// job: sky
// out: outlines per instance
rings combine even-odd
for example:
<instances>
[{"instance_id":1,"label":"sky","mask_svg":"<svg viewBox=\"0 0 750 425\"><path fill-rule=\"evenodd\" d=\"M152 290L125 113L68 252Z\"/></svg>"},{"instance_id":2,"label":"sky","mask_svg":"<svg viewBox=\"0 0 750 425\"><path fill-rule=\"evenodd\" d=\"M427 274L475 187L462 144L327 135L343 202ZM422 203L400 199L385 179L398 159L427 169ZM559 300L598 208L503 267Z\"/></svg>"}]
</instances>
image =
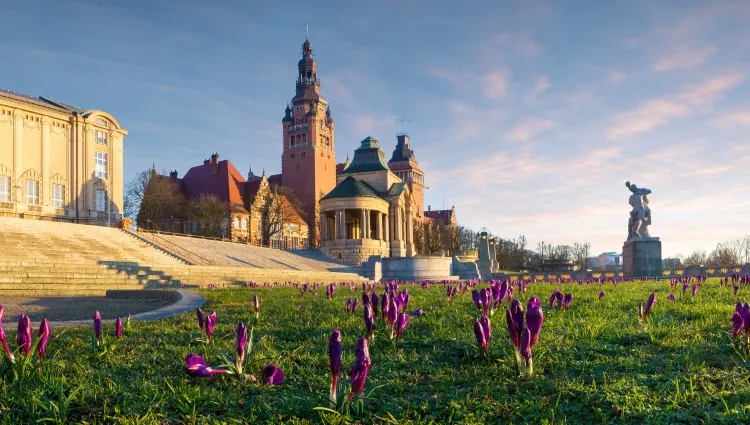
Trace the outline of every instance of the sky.
<instances>
[{"instance_id":1,"label":"sky","mask_svg":"<svg viewBox=\"0 0 750 425\"><path fill-rule=\"evenodd\" d=\"M627 233L629 182L651 189L652 235L661 238L664 257L715 247L716 243L750 234L750 1L631 0L619 1L483 1L445 2L405 0L301 2L235 1L209 2L188 0L108 2L76 0L61 2L27 0L2 4L0 87L112 113L130 133L125 139L125 180L154 164L161 171L177 170L181 175L216 151L246 175L250 165L257 175L265 165L270 174L281 172L281 122L286 104L293 97L297 63L308 24L323 95L329 101L336 124L336 157L341 163L367 135L377 138L389 159L399 131L407 132L426 179L425 205L456 207L460 224L510 238L525 234L532 248L540 241L553 244L592 243L592 253L620 250Z\"/></svg>"}]
</instances>

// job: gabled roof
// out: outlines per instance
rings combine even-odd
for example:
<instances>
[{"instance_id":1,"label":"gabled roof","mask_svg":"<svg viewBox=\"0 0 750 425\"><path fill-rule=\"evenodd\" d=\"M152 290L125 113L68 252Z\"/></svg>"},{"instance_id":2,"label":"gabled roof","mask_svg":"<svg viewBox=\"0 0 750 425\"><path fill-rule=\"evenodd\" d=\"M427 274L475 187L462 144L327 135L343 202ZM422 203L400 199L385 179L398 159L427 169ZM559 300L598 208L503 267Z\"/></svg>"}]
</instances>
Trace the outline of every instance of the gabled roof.
<instances>
[{"instance_id":1,"label":"gabled roof","mask_svg":"<svg viewBox=\"0 0 750 425\"><path fill-rule=\"evenodd\" d=\"M406 186L406 182L401 182L399 183L394 183L391 187L388 192L388 196L399 196L404 190Z\"/></svg>"},{"instance_id":2,"label":"gabled roof","mask_svg":"<svg viewBox=\"0 0 750 425\"><path fill-rule=\"evenodd\" d=\"M372 187L371 187L366 183L358 180L351 176L349 176L340 183L330 192L321 199L344 198L370 197L383 199Z\"/></svg>"},{"instance_id":3,"label":"gabled roof","mask_svg":"<svg viewBox=\"0 0 750 425\"><path fill-rule=\"evenodd\" d=\"M351 174L367 172L384 171L388 171L389 169L386 163L384 154L379 145L378 141L372 137L368 137L361 142L361 146L355 150L354 156L349 167L341 171L340 174Z\"/></svg>"},{"instance_id":4,"label":"gabled roof","mask_svg":"<svg viewBox=\"0 0 750 425\"><path fill-rule=\"evenodd\" d=\"M219 200L230 203L232 205L239 204L244 205L244 197L246 181L229 160L218 161L216 174L213 173L213 165L210 161L201 165L193 167L188 171L182 179L182 187L183 191L188 198L197 198L203 195L215 195Z\"/></svg>"}]
</instances>

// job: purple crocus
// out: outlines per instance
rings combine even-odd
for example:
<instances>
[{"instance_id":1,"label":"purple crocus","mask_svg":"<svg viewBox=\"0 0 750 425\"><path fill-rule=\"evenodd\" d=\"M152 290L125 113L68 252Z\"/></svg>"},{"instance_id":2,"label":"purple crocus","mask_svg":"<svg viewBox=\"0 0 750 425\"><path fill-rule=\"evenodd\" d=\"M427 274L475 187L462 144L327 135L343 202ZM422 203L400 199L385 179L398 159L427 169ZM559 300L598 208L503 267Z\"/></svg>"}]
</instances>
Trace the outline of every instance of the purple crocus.
<instances>
[{"instance_id":1,"label":"purple crocus","mask_svg":"<svg viewBox=\"0 0 750 425\"><path fill-rule=\"evenodd\" d=\"M409 318L408 314L404 313L400 313L397 319L395 329L396 327L396 339L400 339L401 336L407 324L408 324Z\"/></svg>"},{"instance_id":2,"label":"purple crocus","mask_svg":"<svg viewBox=\"0 0 750 425\"><path fill-rule=\"evenodd\" d=\"M208 377L213 376L219 374L225 374L230 372L226 370L208 368L206 361L200 356L196 354L188 354L185 358L185 368L188 374L192 376L199 377Z\"/></svg>"},{"instance_id":3,"label":"purple crocus","mask_svg":"<svg viewBox=\"0 0 750 425\"><path fill-rule=\"evenodd\" d=\"M419 316L423 315L423 310L421 309L417 309L410 314L413 316Z\"/></svg>"},{"instance_id":4,"label":"purple crocus","mask_svg":"<svg viewBox=\"0 0 750 425\"><path fill-rule=\"evenodd\" d=\"M479 292L475 289L473 290L472 291L472 299L477 310L481 310L481 300Z\"/></svg>"},{"instance_id":5,"label":"purple crocus","mask_svg":"<svg viewBox=\"0 0 750 425\"><path fill-rule=\"evenodd\" d=\"M479 320L486 338L486 339L488 343L491 338L491 323L489 319L486 315L483 315Z\"/></svg>"},{"instance_id":6,"label":"purple crocus","mask_svg":"<svg viewBox=\"0 0 750 425\"><path fill-rule=\"evenodd\" d=\"M488 356L488 341L483 327L479 320L474 322L474 331L477 341L485 356Z\"/></svg>"},{"instance_id":7,"label":"purple crocus","mask_svg":"<svg viewBox=\"0 0 750 425\"><path fill-rule=\"evenodd\" d=\"M382 295L381 300L381 311L383 319L387 321L388 317L389 310L390 304L390 297L387 291Z\"/></svg>"},{"instance_id":8,"label":"purple crocus","mask_svg":"<svg viewBox=\"0 0 750 425\"><path fill-rule=\"evenodd\" d=\"M330 391L330 399L333 405L336 405L338 377L341 365L342 350L342 338L339 330L333 330L329 338L328 354L329 360L329 365L332 375L332 381Z\"/></svg>"},{"instance_id":9,"label":"purple crocus","mask_svg":"<svg viewBox=\"0 0 750 425\"><path fill-rule=\"evenodd\" d=\"M256 319L259 317L259 297L255 293L253 300L253 305L255 313Z\"/></svg>"},{"instance_id":10,"label":"purple crocus","mask_svg":"<svg viewBox=\"0 0 750 425\"><path fill-rule=\"evenodd\" d=\"M532 355L531 346L531 336L528 327L521 332L520 342L518 352L520 355L519 357L522 363L522 374L527 377L531 376L533 371Z\"/></svg>"},{"instance_id":11,"label":"purple crocus","mask_svg":"<svg viewBox=\"0 0 750 425\"><path fill-rule=\"evenodd\" d=\"M530 306L526 313L526 320L527 328L530 333L530 343L532 347L536 341L537 341L543 324L543 311L540 305L533 305L532 307L530 302Z\"/></svg>"},{"instance_id":12,"label":"purple crocus","mask_svg":"<svg viewBox=\"0 0 750 425\"><path fill-rule=\"evenodd\" d=\"M39 355L40 359L42 359L45 357L46 353L47 344L51 334L51 328L48 319L45 317L41 322L38 334L39 338L39 342L37 347L37 351Z\"/></svg>"},{"instance_id":13,"label":"purple crocus","mask_svg":"<svg viewBox=\"0 0 750 425\"><path fill-rule=\"evenodd\" d=\"M247 329L246 325L241 321L239 321L236 330L236 340L237 362L238 365L242 365L244 362L248 340L248 336Z\"/></svg>"},{"instance_id":14,"label":"purple crocus","mask_svg":"<svg viewBox=\"0 0 750 425\"><path fill-rule=\"evenodd\" d=\"M23 350L25 356L28 356L31 348L32 343L33 333L30 320L28 316L23 313L19 319L17 330L17 343Z\"/></svg>"},{"instance_id":15,"label":"purple crocus","mask_svg":"<svg viewBox=\"0 0 750 425\"><path fill-rule=\"evenodd\" d=\"M743 320L743 325L745 332L747 341L750 345L750 304L744 303L740 312Z\"/></svg>"},{"instance_id":16,"label":"purple crocus","mask_svg":"<svg viewBox=\"0 0 750 425\"><path fill-rule=\"evenodd\" d=\"M95 312L94 321L94 330L96 343L97 347L100 345L102 333L102 324L100 312L98 310Z\"/></svg>"},{"instance_id":17,"label":"purple crocus","mask_svg":"<svg viewBox=\"0 0 750 425\"><path fill-rule=\"evenodd\" d=\"M738 296L737 295L739 289L739 286L737 285L735 285L733 286L734 296Z\"/></svg>"},{"instance_id":18,"label":"purple crocus","mask_svg":"<svg viewBox=\"0 0 750 425\"><path fill-rule=\"evenodd\" d=\"M692 287L692 292L691 296L694 297L697 293L698 289L698 285L696 282Z\"/></svg>"},{"instance_id":19,"label":"purple crocus","mask_svg":"<svg viewBox=\"0 0 750 425\"><path fill-rule=\"evenodd\" d=\"M742 331L744 327L744 321L742 317L741 311L735 311L731 319L732 323L732 335L735 339Z\"/></svg>"},{"instance_id":20,"label":"purple crocus","mask_svg":"<svg viewBox=\"0 0 750 425\"><path fill-rule=\"evenodd\" d=\"M116 320L115 327L115 335L116 339L120 339L122 337L123 331L123 323L122 318L118 317Z\"/></svg>"},{"instance_id":21,"label":"purple crocus","mask_svg":"<svg viewBox=\"0 0 750 425\"><path fill-rule=\"evenodd\" d=\"M394 329L398 316L398 309L395 297L393 297L389 306L388 313L387 321L391 328L391 340L394 336Z\"/></svg>"},{"instance_id":22,"label":"purple crocus","mask_svg":"<svg viewBox=\"0 0 750 425\"><path fill-rule=\"evenodd\" d=\"M347 299L345 302L345 307L346 313L348 313L352 312L352 299Z\"/></svg>"},{"instance_id":23,"label":"purple crocus","mask_svg":"<svg viewBox=\"0 0 750 425\"><path fill-rule=\"evenodd\" d=\"M373 319L376 319L378 314L378 297L376 293L372 291L371 298L371 303L372 307Z\"/></svg>"},{"instance_id":24,"label":"purple crocus","mask_svg":"<svg viewBox=\"0 0 750 425\"><path fill-rule=\"evenodd\" d=\"M374 318L372 310L372 306L368 303L369 304L364 304L363 311L363 318L366 330L367 330L368 339L372 340L374 333Z\"/></svg>"},{"instance_id":25,"label":"purple crocus","mask_svg":"<svg viewBox=\"0 0 750 425\"><path fill-rule=\"evenodd\" d=\"M0 343L3 347L8 358L11 362L15 362L14 356L8 345L7 338L2 325L2 321L4 312L4 307L0 304Z\"/></svg>"},{"instance_id":26,"label":"purple crocus","mask_svg":"<svg viewBox=\"0 0 750 425\"><path fill-rule=\"evenodd\" d=\"M196 314L199 327L202 332L204 329L204 318L203 313L200 307L199 306L196 310Z\"/></svg>"},{"instance_id":27,"label":"purple crocus","mask_svg":"<svg viewBox=\"0 0 750 425\"><path fill-rule=\"evenodd\" d=\"M359 302L360 301L356 298L352 300L351 308L351 312L354 313L358 306Z\"/></svg>"},{"instance_id":28,"label":"purple crocus","mask_svg":"<svg viewBox=\"0 0 750 425\"><path fill-rule=\"evenodd\" d=\"M666 298L671 301L675 301L676 299L673 293L670 293L668 297Z\"/></svg>"},{"instance_id":29,"label":"purple crocus","mask_svg":"<svg viewBox=\"0 0 750 425\"><path fill-rule=\"evenodd\" d=\"M212 310L210 314L205 318L205 327L204 327L206 335L209 340L212 338L217 318L216 312Z\"/></svg>"},{"instance_id":30,"label":"purple crocus","mask_svg":"<svg viewBox=\"0 0 750 425\"><path fill-rule=\"evenodd\" d=\"M355 348L355 361L350 371L351 383L351 391L346 401L351 401L354 397L363 393L367 375L372 364L370 359L367 339L364 337L360 337Z\"/></svg>"},{"instance_id":31,"label":"purple crocus","mask_svg":"<svg viewBox=\"0 0 750 425\"><path fill-rule=\"evenodd\" d=\"M656 302L655 293L652 293L649 297L647 301L646 305L643 311L643 314L644 318L647 318L651 310Z\"/></svg>"},{"instance_id":32,"label":"purple crocus","mask_svg":"<svg viewBox=\"0 0 750 425\"><path fill-rule=\"evenodd\" d=\"M263 369L262 374L262 379L265 384L270 385L277 385L281 383L285 377L283 372L277 365L273 364L269 364Z\"/></svg>"},{"instance_id":33,"label":"purple crocus","mask_svg":"<svg viewBox=\"0 0 750 425\"><path fill-rule=\"evenodd\" d=\"M568 308L570 305L572 301L573 297L572 293L568 293L567 295L566 293L563 299L563 303L562 304L563 308Z\"/></svg>"},{"instance_id":34,"label":"purple crocus","mask_svg":"<svg viewBox=\"0 0 750 425\"><path fill-rule=\"evenodd\" d=\"M606 295L604 291L600 291L598 298L599 300L603 299Z\"/></svg>"}]
</instances>

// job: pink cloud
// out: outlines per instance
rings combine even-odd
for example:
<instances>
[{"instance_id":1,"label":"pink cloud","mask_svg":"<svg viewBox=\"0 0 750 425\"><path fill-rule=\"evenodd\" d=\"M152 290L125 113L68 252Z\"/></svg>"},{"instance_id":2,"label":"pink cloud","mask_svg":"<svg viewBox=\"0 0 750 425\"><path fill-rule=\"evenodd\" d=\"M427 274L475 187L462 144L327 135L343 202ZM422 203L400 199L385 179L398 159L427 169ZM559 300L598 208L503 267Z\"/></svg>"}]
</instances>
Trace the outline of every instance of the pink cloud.
<instances>
[{"instance_id":1,"label":"pink cloud","mask_svg":"<svg viewBox=\"0 0 750 425\"><path fill-rule=\"evenodd\" d=\"M498 99L506 93L507 87L507 71L502 70L500 71L494 71L484 75L482 78L483 92L484 96L490 99Z\"/></svg>"},{"instance_id":2,"label":"pink cloud","mask_svg":"<svg viewBox=\"0 0 750 425\"><path fill-rule=\"evenodd\" d=\"M711 122L714 124L723 127L748 126L750 125L750 110L746 111L736 112L716 119Z\"/></svg>"},{"instance_id":3,"label":"pink cloud","mask_svg":"<svg viewBox=\"0 0 750 425\"><path fill-rule=\"evenodd\" d=\"M690 69L698 67L704 64L708 59L716 50L714 47L709 46L697 49L692 49L685 47L683 47L661 58L654 64L652 68L657 71L664 71L678 69Z\"/></svg>"},{"instance_id":4,"label":"pink cloud","mask_svg":"<svg viewBox=\"0 0 750 425\"><path fill-rule=\"evenodd\" d=\"M538 134L548 130L555 124L552 121L544 119L535 118L521 123L517 126L505 133L505 137L513 141L524 141L532 139Z\"/></svg>"},{"instance_id":5,"label":"pink cloud","mask_svg":"<svg viewBox=\"0 0 750 425\"><path fill-rule=\"evenodd\" d=\"M694 113L698 108L709 107L727 92L739 84L742 80L742 75L738 73L731 73L715 77L701 84L689 87L676 95L667 98L650 100L635 110L622 113L615 117L615 124L606 131L606 138L615 139L649 131L673 119L685 116Z\"/></svg>"},{"instance_id":6,"label":"pink cloud","mask_svg":"<svg viewBox=\"0 0 750 425\"><path fill-rule=\"evenodd\" d=\"M535 81L531 91L524 98L524 102L531 105L535 105L538 104L539 99L538 99L541 94L548 90L551 86L546 76L539 76Z\"/></svg>"},{"instance_id":7,"label":"pink cloud","mask_svg":"<svg viewBox=\"0 0 750 425\"><path fill-rule=\"evenodd\" d=\"M612 83L613 84L618 84L622 81L623 81L626 76L624 73L616 70L615 70L611 72L610 73L608 77L608 82Z\"/></svg>"}]
</instances>

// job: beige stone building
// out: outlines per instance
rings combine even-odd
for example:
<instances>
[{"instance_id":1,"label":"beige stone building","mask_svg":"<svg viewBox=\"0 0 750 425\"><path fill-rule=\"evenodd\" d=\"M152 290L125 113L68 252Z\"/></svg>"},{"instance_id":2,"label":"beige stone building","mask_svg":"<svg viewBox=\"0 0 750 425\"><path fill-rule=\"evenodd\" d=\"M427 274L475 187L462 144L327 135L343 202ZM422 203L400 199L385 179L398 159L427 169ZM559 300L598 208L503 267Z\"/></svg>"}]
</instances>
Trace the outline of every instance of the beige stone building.
<instances>
[{"instance_id":1,"label":"beige stone building","mask_svg":"<svg viewBox=\"0 0 750 425\"><path fill-rule=\"evenodd\" d=\"M115 225L121 219L123 208L123 140L128 133L111 114L97 110L85 110L42 97L36 98L0 89L0 216L72 221L92 224Z\"/></svg>"},{"instance_id":2,"label":"beige stone building","mask_svg":"<svg viewBox=\"0 0 750 425\"><path fill-rule=\"evenodd\" d=\"M352 162L337 174L337 186L320 200L321 224L321 250L329 257L355 266L365 262L373 255L392 258L411 257L416 254L414 243L414 223L417 206L408 185L392 172L385 161L385 156L378 143L374 138L368 137L361 142L361 146L356 150Z\"/></svg>"}]
</instances>

